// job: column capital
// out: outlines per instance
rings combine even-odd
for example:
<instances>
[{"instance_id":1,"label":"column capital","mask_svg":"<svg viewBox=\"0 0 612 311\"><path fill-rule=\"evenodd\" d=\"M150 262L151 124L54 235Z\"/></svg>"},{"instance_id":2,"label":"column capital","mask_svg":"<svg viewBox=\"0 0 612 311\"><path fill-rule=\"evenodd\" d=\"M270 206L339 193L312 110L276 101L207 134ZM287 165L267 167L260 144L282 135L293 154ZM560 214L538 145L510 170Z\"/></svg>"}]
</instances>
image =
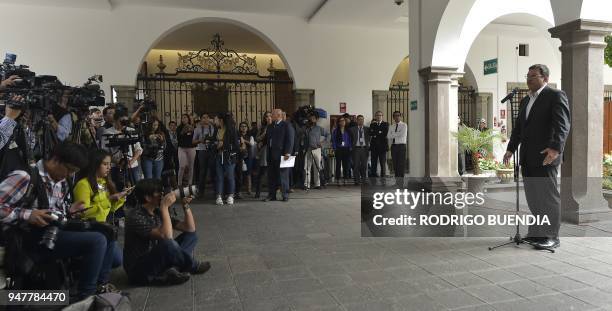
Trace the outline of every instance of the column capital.
<instances>
[{"instance_id":1,"label":"column capital","mask_svg":"<svg viewBox=\"0 0 612 311\"><path fill-rule=\"evenodd\" d=\"M458 68L454 67L430 66L418 70L420 75L427 78L429 83L435 82L440 83L451 83L456 80L464 74L458 71Z\"/></svg>"},{"instance_id":2,"label":"column capital","mask_svg":"<svg viewBox=\"0 0 612 311\"><path fill-rule=\"evenodd\" d=\"M552 37L560 39L562 43L561 49L576 47L597 47L604 48L606 45L603 39L604 37L612 32L612 22L594 20L578 19L549 29Z\"/></svg>"}]
</instances>

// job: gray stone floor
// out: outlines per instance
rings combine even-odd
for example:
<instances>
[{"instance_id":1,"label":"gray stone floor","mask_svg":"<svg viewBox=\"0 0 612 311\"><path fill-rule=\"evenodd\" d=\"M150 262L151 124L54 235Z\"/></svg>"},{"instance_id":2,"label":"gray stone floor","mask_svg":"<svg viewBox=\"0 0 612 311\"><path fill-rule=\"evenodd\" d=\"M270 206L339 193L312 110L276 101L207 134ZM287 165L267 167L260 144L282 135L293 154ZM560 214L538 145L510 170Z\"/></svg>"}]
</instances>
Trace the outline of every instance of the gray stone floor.
<instances>
[{"instance_id":1,"label":"gray stone floor","mask_svg":"<svg viewBox=\"0 0 612 311\"><path fill-rule=\"evenodd\" d=\"M525 246L519 248L512 246L489 252L487 247L504 241L499 238L361 238L359 189L354 187L332 188L293 193L289 203L242 200L233 206L214 206L210 200L194 204L199 240L196 257L212 262L212 269L204 275L192 277L191 281L181 286L132 288L126 285L123 270L114 271L114 281L131 295L134 310L451 310L612 310L612 238L562 238L562 245L555 254L537 251Z\"/></svg>"}]
</instances>

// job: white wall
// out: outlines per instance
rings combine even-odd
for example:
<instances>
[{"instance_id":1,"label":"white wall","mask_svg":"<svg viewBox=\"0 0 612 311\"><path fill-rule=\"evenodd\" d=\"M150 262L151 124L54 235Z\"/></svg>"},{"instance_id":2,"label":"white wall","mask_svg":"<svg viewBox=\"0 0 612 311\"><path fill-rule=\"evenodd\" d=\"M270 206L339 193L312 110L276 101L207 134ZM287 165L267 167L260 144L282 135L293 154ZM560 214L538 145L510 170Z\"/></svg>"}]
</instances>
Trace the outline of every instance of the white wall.
<instances>
[{"instance_id":1,"label":"white wall","mask_svg":"<svg viewBox=\"0 0 612 311\"><path fill-rule=\"evenodd\" d=\"M9 31L4 30L0 46L0 52L12 52L18 54L18 63L31 65L33 70L41 74L57 74L65 83L80 84L93 73L104 74L104 88L110 97L110 85L134 85L138 68L150 49L161 36L185 24L205 20L221 20L243 25L253 32L261 34L267 42L275 46L294 78L296 87L314 89L316 105L333 113L338 113L338 102L346 102L350 113L360 112L371 118L371 90L386 89L397 65L408 53L408 30L390 30L309 24L300 18L238 13L136 6L117 6L111 11L85 9L0 5L1 12L11 12L3 15L3 25L17 25Z\"/></svg>"},{"instance_id":2,"label":"white wall","mask_svg":"<svg viewBox=\"0 0 612 311\"><path fill-rule=\"evenodd\" d=\"M478 35L469 52L466 63L471 68L477 84L478 92L487 92L493 94L494 115L499 121L499 109L506 109L506 115L509 115L507 104L500 104L500 100L507 94L507 82L525 82L525 77L529 66L538 63L546 64L552 72L549 81L560 87L561 67L559 47L551 45L558 42L550 40L539 30L533 27L495 24L490 24ZM484 75L484 61L498 58L498 74ZM520 44L529 44L529 56L523 57L518 55L516 48ZM491 125L493 120L487 120ZM503 120L506 125L507 120Z\"/></svg>"}]
</instances>

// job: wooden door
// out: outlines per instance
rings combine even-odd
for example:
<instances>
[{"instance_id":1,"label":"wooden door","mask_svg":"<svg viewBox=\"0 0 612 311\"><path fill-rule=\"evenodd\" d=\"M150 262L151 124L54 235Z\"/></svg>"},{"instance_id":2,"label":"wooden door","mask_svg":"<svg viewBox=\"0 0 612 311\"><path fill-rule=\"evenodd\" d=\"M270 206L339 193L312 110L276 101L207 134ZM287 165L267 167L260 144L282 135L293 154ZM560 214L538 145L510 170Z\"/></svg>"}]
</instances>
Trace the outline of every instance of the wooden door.
<instances>
[{"instance_id":1,"label":"wooden door","mask_svg":"<svg viewBox=\"0 0 612 311\"><path fill-rule=\"evenodd\" d=\"M604 122L603 145L603 150L604 154L611 153L612 151L612 101L606 101L604 104Z\"/></svg>"}]
</instances>

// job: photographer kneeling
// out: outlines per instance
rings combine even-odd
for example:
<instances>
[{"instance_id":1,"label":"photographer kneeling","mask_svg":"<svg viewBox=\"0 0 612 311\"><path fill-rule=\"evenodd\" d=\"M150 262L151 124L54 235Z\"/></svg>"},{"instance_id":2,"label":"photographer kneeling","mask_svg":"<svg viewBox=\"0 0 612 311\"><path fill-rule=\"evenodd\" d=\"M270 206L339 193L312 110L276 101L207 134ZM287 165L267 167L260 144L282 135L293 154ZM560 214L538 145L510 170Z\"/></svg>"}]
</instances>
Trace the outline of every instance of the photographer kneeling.
<instances>
[{"instance_id":1,"label":"photographer kneeling","mask_svg":"<svg viewBox=\"0 0 612 311\"><path fill-rule=\"evenodd\" d=\"M81 216L82 219L91 221L95 224L99 224L95 227L106 233L107 242L112 252L105 257L102 266L98 279L98 292L118 292L113 284L109 283L110 272L112 268L116 268L122 265L122 260L123 256L122 251L117 242L117 233L118 229L111 224L106 223L106 219L110 212L114 212L119 208L124 205L126 197L132 189L129 189L118 193L115 186L109 177L111 166L111 155L107 151L95 149L89 153L89 164L85 170L79 174L79 179L74 188L74 197L75 201L84 203L84 211Z\"/></svg>"},{"instance_id":2,"label":"photographer kneeling","mask_svg":"<svg viewBox=\"0 0 612 311\"><path fill-rule=\"evenodd\" d=\"M98 232L77 232L65 230L58 220L65 219L82 210L82 203L78 202L69 206L66 197L70 189L67 178L88 164L85 147L67 142L57 145L48 160L40 160L31 171L32 175L24 170L17 170L10 172L0 184L0 222L15 227L26 223L19 236L22 240L23 247L20 251L37 263L47 262L51 260L73 258L80 258L80 272L78 284L78 298L82 299L96 292L96 284L104 258L113 250L108 248L105 236ZM15 264L24 264L20 262Z\"/></svg>"},{"instance_id":3,"label":"photographer kneeling","mask_svg":"<svg viewBox=\"0 0 612 311\"><path fill-rule=\"evenodd\" d=\"M183 283L189 280L190 274L202 274L210 269L210 262L198 262L192 257L197 241L194 218L189 207L192 198L183 199L184 220L182 221L170 216L170 209L176 198L174 191L162 196L162 182L154 179L143 179L137 183L135 190L138 205L127 212L126 217L124 255L124 268L127 273L131 283L170 285ZM173 240L173 229L183 232Z\"/></svg>"}]
</instances>

